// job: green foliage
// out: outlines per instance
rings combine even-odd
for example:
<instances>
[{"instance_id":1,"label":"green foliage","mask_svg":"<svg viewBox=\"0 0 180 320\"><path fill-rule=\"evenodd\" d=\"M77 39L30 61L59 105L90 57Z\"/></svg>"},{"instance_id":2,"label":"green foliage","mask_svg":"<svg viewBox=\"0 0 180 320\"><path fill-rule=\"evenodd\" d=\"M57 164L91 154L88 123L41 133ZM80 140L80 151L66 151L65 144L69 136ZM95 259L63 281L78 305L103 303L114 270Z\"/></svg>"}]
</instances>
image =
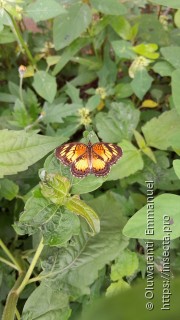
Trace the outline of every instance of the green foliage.
<instances>
[{"instance_id":1,"label":"green foliage","mask_svg":"<svg viewBox=\"0 0 180 320\"><path fill-rule=\"evenodd\" d=\"M180 206L180 199L178 195L170 194L165 194L157 196L153 202L149 195L149 203L137 212L128 222L123 230L124 235L133 238L160 240L163 240L163 237L168 236L172 239L171 240L178 238L180 234L180 228L178 223ZM154 206L156 214L153 218L151 212L153 212ZM164 216L169 217L168 219Z\"/></svg>"},{"instance_id":2,"label":"green foliage","mask_svg":"<svg viewBox=\"0 0 180 320\"><path fill-rule=\"evenodd\" d=\"M0 63L1 67L0 82L0 224L0 316L2 320L29 319L75 320L84 319L108 319L133 318L139 309L138 319L145 318L144 283L142 278L146 278L147 253L146 242L154 241L154 277L155 285L164 261L162 242L169 233L170 268L176 281L180 266L179 252L180 246L179 212L180 166L180 100L179 96L180 78L180 7L179 0L139 0L135 1L103 0L28 1L20 0L1 1L0 16ZM112 167L108 175L97 177L91 174L81 179L72 175L70 165L66 166L55 157L54 148L66 142L82 142L87 144L90 139L92 144L101 141L118 144L122 149L123 155ZM162 282L161 290L154 294L154 310L147 314L147 319L164 317L164 313L159 311L162 306ZM171 294L172 320L178 308L177 294ZM153 233L146 233L150 206L152 211ZM148 205L148 182L153 184L152 203ZM100 306L95 307L96 300L106 295ZM143 288L134 288L139 281ZM92 304L92 311L88 310Z\"/></svg>"}]
</instances>

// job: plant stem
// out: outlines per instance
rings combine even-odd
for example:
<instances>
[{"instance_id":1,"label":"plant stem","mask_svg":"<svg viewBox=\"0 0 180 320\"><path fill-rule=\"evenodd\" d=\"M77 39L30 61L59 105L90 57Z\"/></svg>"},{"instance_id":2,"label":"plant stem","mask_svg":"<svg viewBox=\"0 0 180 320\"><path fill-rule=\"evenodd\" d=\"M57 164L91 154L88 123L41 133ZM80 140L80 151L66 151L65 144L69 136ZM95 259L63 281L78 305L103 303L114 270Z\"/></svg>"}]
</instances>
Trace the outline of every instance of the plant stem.
<instances>
[{"instance_id":1,"label":"plant stem","mask_svg":"<svg viewBox=\"0 0 180 320\"><path fill-rule=\"evenodd\" d=\"M37 248L36 252L28 269L26 275L25 273L21 271L19 274L19 276L15 284L11 290L8 296L4 310L2 320L14 320L15 315L16 313L18 319L19 313L16 308L17 302L20 294L25 287L27 285L34 268L42 251L44 246L43 244L43 240L42 238Z\"/></svg>"},{"instance_id":2,"label":"plant stem","mask_svg":"<svg viewBox=\"0 0 180 320\"><path fill-rule=\"evenodd\" d=\"M18 295L16 289L18 288L24 277L24 272L22 272L17 279L15 284L9 293L7 299L3 314L2 319L3 320L14 320L15 313L16 311L16 307L18 299Z\"/></svg>"},{"instance_id":3,"label":"plant stem","mask_svg":"<svg viewBox=\"0 0 180 320\"><path fill-rule=\"evenodd\" d=\"M7 260L2 257L0 257L0 261L13 268L14 269L19 270L16 265Z\"/></svg>"},{"instance_id":4,"label":"plant stem","mask_svg":"<svg viewBox=\"0 0 180 320\"><path fill-rule=\"evenodd\" d=\"M6 10L7 13L10 18L11 21L14 28L14 30L16 34L16 36L21 46L24 50L27 56L31 63L31 64L35 66L36 64L36 63L27 45L22 36L21 32L17 23L13 16Z\"/></svg>"},{"instance_id":5,"label":"plant stem","mask_svg":"<svg viewBox=\"0 0 180 320\"><path fill-rule=\"evenodd\" d=\"M32 261L26 274L22 282L16 291L17 295L19 296L21 292L22 292L24 288L27 284L29 280L34 268L41 253L44 247L43 243L43 239L41 239L41 240L34 256Z\"/></svg>"},{"instance_id":6,"label":"plant stem","mask_svg":"<svg viewBox=\"0 0 180 320\"><path fill-rule=\"evenodd\" d=\"M0 245L3 250L5 253L10 259L17 268L17 269L20 273L22 270L21 266L19 264L11 253L5 245L1 239L0 240Z\"/></svg>"}]
</instances>

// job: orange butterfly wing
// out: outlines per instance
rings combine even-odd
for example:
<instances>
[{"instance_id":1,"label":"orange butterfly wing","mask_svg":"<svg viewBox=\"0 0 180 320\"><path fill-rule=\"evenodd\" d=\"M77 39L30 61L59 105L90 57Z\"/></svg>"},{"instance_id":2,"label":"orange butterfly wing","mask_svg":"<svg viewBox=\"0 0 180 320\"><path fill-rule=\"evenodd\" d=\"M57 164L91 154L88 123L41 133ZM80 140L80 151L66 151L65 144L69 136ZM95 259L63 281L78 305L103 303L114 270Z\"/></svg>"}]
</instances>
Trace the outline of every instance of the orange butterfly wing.
<instances>
[{"instance_id":1,"label":"orange butterfly wing","mask_svg":"<svg viewBox=\"0 0 180 320\"><path fill-rule=\"evenodd\" d=\"M70 165L79 158L79 157L87 152L87 145L86 145L82 143L68 143L58 147L55 151L55 155L62 163L66 165Z\"/></svg>"},{"instance_id":2,"label":"orange butterfly wing","mask_svg":"<svg viewBox=\"0 0 180 320\"><path fill-rule=\"evenodd\" d=\"M103 143L96 143L93 145L92 146L92 173L93 173L97 176L104 176L108 174L110 170L111 165L115 164L120 158L122 155L122 149L118 146L114 144L109 143L105 143L101 142Z\"/></svg>"},{"instance_id":3,"label":"orange butterfly wing","mask_svg":"<svg viewBox=\"0 0 180 320\"><path fill-rule=\"evenodd\" d=\"M55 155L63 164L68 165L71 167L71 173L75 176L80 178L86 176L90 173L89 161L88 154L88 146L82 143L69 143L61 146L56 149L55 154Z\"/></svg>"},{"instance_id":4,"label":"orange butterfly wing","mask_svg":"<svg viewBox=\"0 0 180 320\"><path fill-rule=\"evenodd\" d=\"M61 146L56 149L55 154L56 156L62 163L71 167L71 173L75 176L81 178L86 176L90 173L92 173L96 176L104 176L108 174L110 170L111 165L115 164L119 159L122 155L122 149L118 146L114 144L108 143L96 143L92 145L89 141L88 145L81 143L68 143Z\"/></svg>"}]
</instances>

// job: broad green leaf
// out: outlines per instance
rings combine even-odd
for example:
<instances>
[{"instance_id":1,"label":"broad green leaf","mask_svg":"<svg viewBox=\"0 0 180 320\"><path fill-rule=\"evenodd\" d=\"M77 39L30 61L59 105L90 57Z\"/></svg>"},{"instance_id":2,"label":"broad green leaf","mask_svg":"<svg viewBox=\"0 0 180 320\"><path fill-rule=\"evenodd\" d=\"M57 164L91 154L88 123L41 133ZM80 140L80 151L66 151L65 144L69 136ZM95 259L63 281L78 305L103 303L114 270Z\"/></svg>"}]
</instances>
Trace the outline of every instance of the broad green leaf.
<instances>
[{"instance_id":1,"label":"broad green leaf","mask_svg":"<svg viewBox=\"0 0 180 320\"><path fill-rule=\"evenodd\" d=\"M97 189L106 181L107 177L97 177L93 175L90 175L82 179L81 179L74 177L72 179L72 175L71 174L71 179L72 183L71 192L73 194L84 194L90 192L91 192Z\"/></svg>"},{"instance_id":2,"label":"broad green leaf","mask_svg":"<svg viewBox=\"0 0 180 320\"><path fill-rule=\"evenodd\" d=\"M171 63L174 68L178 69L179 68L180 70L180 47L176 46L170 46L168 47L164 47L160 49L161 52L165 59L170 63Z\"/></svg>"},{"instance_id":3,"label":"broad green leaf","mask_svg":"<svg viewBox=\"0 0 180 320\"><path fill-rule=\"evenodd\" d=\"M118 99L121 99L129 97L133 94L133 91L130 83L126 83L120 82L122 83L117 84L114 89L115 90L115 94Z\"/></svg>"},{"instance_id":4,"label":"broad green leaf","mask_svg":"<svg viewBox=\"0 0 180 320\"><path fill-rule=\"evenodd\" d=\"M125 276L131 276L137 271L139 263L138 260L137 254L127 249L126 248L116 260L114 264L112 265L111 270L111 278L113 281L117 281L124 277Z\"/></svg>"},{"instance_id":5,"label":"broad green leaf","mask_svg":"<svg viewBox=\"0 0 180 320\"><path fill-rule=\"evenodd\" d=\"M37 71L34 76L34 79L33 86L37 93L46 100L51 103L52 103L55 97L57 89L57 86L55 78L44 71Z\"/></svg>"},{"instance_id":6,"label":"broad green leaf","mask_svg":"<svg viewBox=\"0 0 180 320\"><path fill-rule=\"evenodd\" d=\"M0 44L4 44L11 43L15 41L16 41L16 37L15 36L11 31L9 28L5 27L4 28L0 33Z\"/></svg>"},{"instance_id":7,"label":"broad green leaf","mask_svg":"<svg viewBox=\"0 0 180 320\"><path fill-rule=\"evenodd\" d=\"M130 238L148 239L155 240L163 240L164 236L172 240L178 238L180 235L179 217L180 207L180 196L175 195L166 193L158 196L152 201L152 196L147 196L147 205L141 209L131 218L129 220L123 230L124 235ZM153 190L150 187L150 182L149 185L149 190ZM151 184L152 187L152 181ZM148 183L147 186L148 189Z\"/></svg>"},{"instance_id":8,"label":"broad green leaf","mask_svg":"<svg viewBox=\"0 0 180 320\"><path fill-rule=\"evenodd\" d=\"M12 181L8 179L1 179L0 182L0 198L3 197L6 199L11 201L14 197L15 198L18 193L19 189L19 186L15 183Z\"/></svg>"},{"instance_id":9,"label":"broad green leaf","mask_svg":"<svg viewBox=\"0 0 180 320\"><path fill-rule=\"evenodd\" d=\"M90 0L91 5L97 10L105 14L114 15L121 15L126 14L127 10L126 7L117 0L113 0L109 1L105 0Z\"/></svg>"},{"instance_id":10,"label":"broad green leaf","mask_svg":"<svg viewBox=\"0 0 180 320\"><path fill-rule=\"evenodd\" d=\"M180 160L174 160L173 163L174 170L179 179L180 179Z\"/></svg>"},{"instance_id":11,"label":"broad green leaf","mask_svg":"<svg viewBox=\"0 0 180 320\"><path fill-rule=\"evenodd\" d=\"M143 133L148 146L151 146L157 148L161 150L165 150L169 147L174 145L175 143L179 141L180 133L180 116L175 109L162 113L158 118L154 118L147 122L142 128Z\"/></svg>"},{"instance_id":12,"label":"broad green leaf","mask_svg":"<svg viewBox=\"0 0 180 320\"><path fill-rule=\"evenodd\" d=\"M119 292L123 292L125 290L130 289L130 285L125 281L122 279L121 279L116 282L112 282L108 288L107 288L106 292L106 296L108 297L113 296L119 293Z\"/></svg>"},{"instance_id":13,"label":"broad green leaf","mask_svg":"<svg viewBox=\"0 0 180 320\"><path fill-rule=\"evenodd\" d=\"M22 235L28 233L29 235L33 234L38 231L41 230L44 240L44 244L51 246L63 246L71 239L73 235L77 235L79 233L80 223L78 217L71 212L65 209L61 206L53 204L49 199L43 198L40 192L37 189L32 196L27 200L24 211L21 215L19 221L15 223L14 228L18 234Z\"/></svg>"},{"instance_id":14,"label":"broad green leaf","mask_svg":"<svg viewBox=\"0 0 180 320\"><path fill-rule=\"evenodd\" d=\"M121 16L116 17L112 16L110 16L109 20L110 24L116 33L125 40L130 40L131 36L131 26L127 19Z\"/></svg>"},{"instance_id":15,"label":"broad green leaf","mask_svg":"<svg viewBox=\"0 0 180 320\"><path fill-rule=\"evenodd\" d=\"M52 73L53 76L56 76L63 68L76 53L81 49L87 45L91 42L91 39L89 38L79 38L75 40L68 46L68 47L64 49L62 54L60 60L55 67Z\"/></svg>"},{"instance_id":16,"label":"broad green leaf","mask_svg":"<svg viewBox=\"0 0 180 320\"><path fill-rule=\"evenodd\" d=\"M112 167L110 174L108 175L107 180L114 180L121 179L130 175L139 170L142 170L144 165L141 154L140 155L140 150L136 149L129 141L123 140L120 145L123 151L123 154L121 159L113 166Z\"/></svg>"},{"instance_id":17,"label":"broad green leaf","mask_svg":"<svg viewBox=\"0 0 180 320\"><path fill-rule=\"evenodd\" d=\"M81 320L90 320L94 319L103 320L109 320L134 319L135 315L138 315L138 320L152 320L152 312L154 318L160 320L164 320L169 318L174 320L179 318L179 295L178 297L180 283L180 279L177 277L171 282L170 292L174 298L171 299L171 306L169 310L162 310L162 278L156 277L153 293L156 298L151 300L153 303L154 307L153 311L146 309L146 303L150 302L150 299L146 299L144 296L147 291L144 289L147 288L147 279L137 279L139 283L135 285L129 290L125 290L115 295L108 297L104 297L95 302L88 307L83 314ZM167 316L165 313L166 311L168 314Z\"/></svg>"},{"instance_id":18,"label":"broad green leaf","mask_svg":"<svg viewBox=\"0 0 180 320\"><path fill-rule=\"evenodd\" d=\"M164 28L163 24L160 22L158 17L156 13L152 14L150 13L146 14L147 13L139 15L137 22L138 22L138 32L137 36L140 42L143 43L154 43L161 47L162 46L168 46L170 42L169 35L169 34Z\"/></svg>"},{"instance_id":19,"label":"broad green leaf","mask_svg":"<svg viewBox=\"0 0 180 320\"><path fill-rule=\"evenodd\" d=\"M132 50L140 55L145 57L149 59L157 59L159 57L159 53L155 52L158 48L157 44L153 43L150 43L146 44L141 44L133 47Z\"/></svg>"},{"instance_id":20,"label":"broad green leaf","mask_svg":"<svg viewBox=\"0 0 180 320\"><path fill-rule=\"evenodd\" d=\"M90 237L86 225L82 226L81 233L77 236L73 238L73 242L69 244L66 248L57 249L54 253L51 253L51 262L48 261L49 257L49 253L47 251L47 258L44 262L43 265L45 269L43 273L44 274L50 273L52 278L48 280L49 285L61 288L62 287L70 291L72 296L72 289L74 290L74 294L85 293L89 293L89 289L88 286L92 284L98 276L98 272L109 262L116 258L124 247L127 246L127 241L121 237L121 230L125 223L125 219L122 214L122 210L121 203L117 202L115 196L110 192L88 202L88 204L97 212L100 217L100 221L101 225L99 233L93 237Z\"/></svg>"},{"instance_id":21,"label":"broad green leaf","mask_svg":"<svg viewBox=\"0 0 180 320\"><path fill-rule=\"evenodd\" d=\"M19 131L7 130L0 130L0 162L1 166L0 173L0 177L3 177L5 175L10 175L18 173L18 172L26 170L29 166L33 164L42 158L59 144L63 143L66 139L63 137L51 137L39 135L33 132L29 133L23 130Z\"/></svg>"},{"instance_id":22,"label":"broad green leaf","mask_svg":"<svg viewBox=\"0 0 180 320\"><path fill-rule=\"evenodd\" d=\"M111 142L115 142L115 143L119 142L123 139L131 139L133 134L134 129L136 128L139 121L139 114L140 116L139 110L137 110L132 106L128 104L122 103L112 103L111 109L108 113L100 112L97 115L95 119L98 132L98 135L104 140L102 141Z\"/></svg>"},{"instance_id":23,"label":"broad green leaf","mask_svg":"<svg viewBox=\"0 0 180 320\"><path fill-rule=\"evenodd\" d=\"M31 3L27 6L26 11L27 15L31 18L36 22L47 20L55 17L58 15L60 15L66 13L66 11L63 7L63 6L58 3L54 0L51 0L49 3L49 0L36 0L35 2Z\"/></svg>"},{"instance_id":24,"label":"broad green leaf","mask_svg":"<svg viewBox=\"0 0 180 320\"><path fill-rule=\"evenodd\" d=\"M62 205L68 195L70 187L70 183L67 178L63 177L58 174L45 174L45 179L42 180L41 185L41 191L44 197L48 199L52 202L57 205Z\"/></svg>"},{"instance_id":25,"label":"broad green leaf","mask_svg":"<svg viewBox=\"0 0 180 320\"><path fill-rule=\"evenodd\" d=\"M62 15L59 17L55 18L54 23L53 30L53 34L55 49L59 50L69 45L70 44L82 34L86 30L89 25L91 21L91 11L88 5L80 3L77 3L68 8L68 10L66 14Z\"/></svg>"},{"instance_id":26,"label":"broad green leaf","mask_svg":"<svg viewBox=\"0 0 180 320\"><path fill-rule=\"evenodd\" d=\"M172 80L171 84L172 88L172 93L173 101L178 113L180 114L180 96L179 92L180 84L180 68L178 69L174 71L173 70L172 76Z\"/></svg>"},{"instance_id":27,"label":"broad green leaf","mask_svg":"<svg viewBox=\"0 0 180 320\"><path fill-rule=\"evenodd\" d=\"M141 100L150 88L152 83L153 79L148 73L145 68L141 68L143 69L136 71L134 78L131 83L131 84L133 91L140 100Z\"/></svg>"},{"instance_id":28,"label":"broad green leaf","mask_svg":"<svg viewBox=\"0 0 180 320\"><path fill-rule=\"evenodd\" d=\"M70 211L59 208L57 211L47 223L43 224L41 228L45 245L54 246L62 246L67 245L67 243L74 235L78 235L80 230L80 222L77 216L75 215L71 212Z\"/></svg>"},{"instance_id":29,"label":"broad green leaf","mask_svg":"<svg viewBox=\"0 0 180 320\"><path fill-rule=\"evenodd\" d=\"M171 75L174 70L173 66L168 62L166 61L160 61L156 63L155 63L152 68L155 72L161 75L162 77L167 76L171 76Z\"/></svg>"},{"instance_id":30,"label":"broad green leaf","mask_svg":"<svg viewBox=\"0 0 180 320\"><path fill-rule=\"evenodd\" d=\"M98 233L100 230L100 223L99 218L94 210L90 207L77 196L76 195L68 199L64 206L69 210L78 215L79 215L85 219L89 225L93 232L93 234Z\"/></svg>"},{"instance_id":31,"label":"broad green leaf","mask_svg":"<svg viewBox=\"0 0 180 320\"><path fill-rule=\"evenodd\" d=\"M112 46L115 53L118 58L122 58L128 60L126 59L131 59L131 60L136 58L136 54L131 50L132 48L132 46L130 42L123 40L114 40L116 41L112 41Z\"/></svg>"},{"instance_id":32,"label":"broad green leaf","mask_svg":"<svg viewBox=\"0 0 180 320\"><path fill-rule=\"evenodd\" d=\"M180 29L180 9L178 10L177 10L174 16L174 21L178 29L179 27Z\"/></svg>"},{"instance_id":33,"label":"broad green leaf","mask_svg":"<svg viewBox=\"0 0 180 320\"><path fill-rule=\"evenodd\" d=\"M18 234L22 235L25 234L32 234L38 231L41 226L44 228L44 224L49 222L48 221L57 213L58 209L58 206L56 206L47 199L43 198L41 194L40 195L35 193L35 194L28 199L25 205L24 211L23 212L20 217L18 222L15 223L14 228Z\"/></svg>"},{"instance_id":34,"label":"broad green leaf","mask_svg":"<svg viewBox=\"0 0 180 320\"><path fill-rule=\"evenodd\" d=\"M68 320L71 313L71 311L69 307L69 298L67 294L59 290L54 290L52 289L42 282L33 292L28 299L25 304L23 310L22 316L22 320L42 320L40 319L47 320Z\"/></svg>"},{"instance_id":35,"label":"broad green leaf","mask_svg":"<svg viewBox=\"0 0 180 320\"><path fill-rule=\"evenodd\" d=\"M148 0L151 2L154 4L154 3L159 5L166 6L170 8L179 9L180 7L180 5L179 0Z\"/></svg>"},{"instance_id":36,"label":"broad green leaf","mask_svg":"<svg viewBox=\"0 0 180 320\"><path fill-rule=\"evenodd\" d=\"M73 104L62 104L64 103L57 104L54 102L53 104L45 103L43 109L43 114L44 114L43 118L43 122L47 124L50 123L61 123L65 122L62 120L69 116L76 115L78 114L78 111L81 107L81 105L72 103Z\"/></svg>"},{"instance_id":37,"label":"broad green leaf","mask_svg":"<svg viewBox=\"0 0 180 320\"><path fill-rule=\"evenodd\" d=\"M180 187L180 181L178 180L173 168L169 168L170 165L167 153L160 151L156 151L152 154L154 154L156 161L151 161L153 160L150 156L146 157L144 157L144 166L142 170L133 174L133 175L126 178L126 182L129 184L137 183L145 187L146 187L146 185L145 181L149 180L154 182L154 189L156 190L158 189L168 191L178 190Z\"/></svg>"}]
</instances>

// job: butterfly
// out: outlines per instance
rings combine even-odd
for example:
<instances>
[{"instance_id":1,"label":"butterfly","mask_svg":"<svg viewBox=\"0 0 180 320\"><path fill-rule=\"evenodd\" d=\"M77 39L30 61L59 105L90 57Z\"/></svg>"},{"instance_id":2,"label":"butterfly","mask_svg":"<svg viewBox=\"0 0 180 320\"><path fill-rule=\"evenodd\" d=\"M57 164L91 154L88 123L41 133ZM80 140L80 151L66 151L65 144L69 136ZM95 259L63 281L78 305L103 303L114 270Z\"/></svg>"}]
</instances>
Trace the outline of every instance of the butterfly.
<instances>
[{"instance_id":1,"label":"butterfly","mask_svg":"<svg viewBox=\"0 0 180 320\"><path fill-rule=\"evenodd\" d=\"M102 176L106 176L110 171L111 166L117 162L121 158L123 153L121 147L111 143L98 142L92 145L90 141L87 145L83 143L73 142L74 143L69 143L59 146L55 151L55 156L65 165L70 166L72 175L73 175L79 178L83 178L89 174L93 174L98 177Z\"/></svg>"}]
</instances>

